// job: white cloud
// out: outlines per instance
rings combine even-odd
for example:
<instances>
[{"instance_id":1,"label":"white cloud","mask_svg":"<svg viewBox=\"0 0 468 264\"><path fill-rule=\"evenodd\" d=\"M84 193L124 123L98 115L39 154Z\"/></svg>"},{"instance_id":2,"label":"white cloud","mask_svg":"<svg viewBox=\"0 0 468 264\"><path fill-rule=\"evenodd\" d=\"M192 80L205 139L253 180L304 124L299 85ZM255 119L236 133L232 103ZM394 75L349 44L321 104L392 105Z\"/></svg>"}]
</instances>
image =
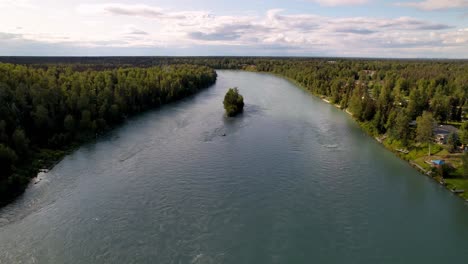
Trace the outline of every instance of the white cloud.
<instances>
[{"instance_id":1,"label":"white cloud","mask_svg":"<svg viewBox=\"0 0 468 264\"><path fill-rule=\"evenodd\" d=\"M201 47L212 54L261 55L268 51L274 54L361 56L389 56L393 54L415 56L435 54L439 56L457 56L468 53L468 30L462 30L450 25L408 17L390 18L358 17L344 17L340 18L313 14L289 14L279 9L272 9L261 15L218 15L205 11L168 10L154 6L122 4L96 4L80 6L76 17L62 29L51 24L44 26L39 30L24 29L19 31L0 29L0 51L27 43L56 45L70 47L88 48L97 50L119 48L128 48L128 52L146 49L161 50L165 47L169 47L173 50L184 50Z\"/></svg>"},{"instance_id":2,"label":"white cloud","mask_svg":"<svg viewBox=\"0 0 468 264\"><path fill-rule=\"evenodd\" d=\"M137 4L124 4L111 3L107 4L96 4L82 5L78 7L78 12L85 14L97 14L118 15L138 17L156 19L174 19L178 20L183 19L192 19L200 17L207 17L211 15L207 12L190 11L184 12L170 12L159 7Z\"/></svg>"},{"instance_id":3,"label":"white cloud","mask_svg":"<svg viewBox=\"0 0 468 264\"><path fill-rule=\"evenodd\" d=\"M9 7L26 8L35 8L36 6L29 0L0 0L0 7Z\"/></svg>"},{"instance_id":4,"label":"white cloud","mask_svg":"<svg viewBox=\"0 0 468 264\"><path fill-rule=\"evenodd\" d=\"M149 33L133 25L126 25L125 27L124 25L124 30L123 34L126 35L148 35Z\"/></svg>"},{"instance_id":5,"label":"white cloud","mask_svg":"<svg viewBox=\"0 0 468 264\"><path fill-rule=\"evenodd\" d=\"M324 6L334 6L353 5L361 5L370 2L370 0L310 0Z\"/></svg>"},{"instance_id":6,"label":"white cloud","mask_svg":"<svg viewBox=\"0 0 468 264\"><path fill-rule=\"evenodd\" d=\"M413 2L397 3L397 5L418 8L418 9L430 11L435 10L439 10L455 8L467 8L468 6L468 0L425 0L423 1Z\"/></svg>"}]
</instances>

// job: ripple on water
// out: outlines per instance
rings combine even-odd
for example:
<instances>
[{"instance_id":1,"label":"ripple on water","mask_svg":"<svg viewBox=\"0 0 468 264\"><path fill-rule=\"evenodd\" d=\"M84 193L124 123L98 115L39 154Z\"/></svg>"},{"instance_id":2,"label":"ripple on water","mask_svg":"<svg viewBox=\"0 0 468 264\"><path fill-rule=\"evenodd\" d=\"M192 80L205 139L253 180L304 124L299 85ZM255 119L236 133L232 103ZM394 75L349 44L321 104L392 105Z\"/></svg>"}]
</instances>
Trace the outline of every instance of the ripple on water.
<instances>
[{"instance_id":1,"label":"ripple on water","mask_svg":"<svg viewBox=\"0 0 468 264\"><path fill-rule=\"evenodd\" d=\"M311 97L286 81L267 75L220 70L217 84L196 96L132 119L95 143L84 146L58 164L40 183L32 187L15 203L0 212L0 263L340 263L437 263L454 262L461 263L468 258L466 234L468 218L466 207L457 199L411 169L369 138L342 112ZM247 103L243 114L235 118L223 118L222 100L227 87L238 86Z\"/></svg>"}]
</instances>

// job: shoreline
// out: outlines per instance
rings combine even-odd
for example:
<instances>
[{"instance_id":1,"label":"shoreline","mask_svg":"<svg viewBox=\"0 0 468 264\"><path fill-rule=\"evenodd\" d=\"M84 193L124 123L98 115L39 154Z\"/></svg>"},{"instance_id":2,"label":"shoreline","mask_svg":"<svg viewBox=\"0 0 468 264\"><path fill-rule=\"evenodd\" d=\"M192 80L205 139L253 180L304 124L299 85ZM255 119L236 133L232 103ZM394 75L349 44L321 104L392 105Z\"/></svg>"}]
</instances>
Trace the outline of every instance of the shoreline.
<instances>
[{"instance_id":1,"label":"shoreline","mask_svg":"<svg viewBox=\"0 0 468 264\"><path fill-rule=\"evenodd\" d=\"M17 174L27 179L23 186L11 197L3 201L0 201L0 209L15 201L20 196L29 188L31 184L35 184L34 178L35 180L43 169L50 171L66 156L70 154L80 147L87 143L91 143L96 140L102 135L123 124L119 124L115 126L95 137L92 137L85 139L81 142L74 142L61 149L37 149L31 158L24 163L20 168ZM468 194L468 190L465 190L465 193L458 193L456 186L453 190L446 184L441 184L442 182L429 174L428 171L423 168L412 160L405 159L398 151L389 147L380 140L384 135L373 135L363 127L363 124L354 118L352 113L347 108L343 109L340 105L332 103L327 97L312 92L293 79L282 75L271 72L266 72L246 69L241 71L269 74L284 79L292 83L296 86L326 103L335 107L351 116L351 117L367 135L372 137L386 149L394 153L397 157L406 162L417 171L433 180L438 184L443 185L446 189L460 198L465 202L468 202L468 197L463 197ZM175 101L176 102L182 99L195 95L199 92L212 86L216 81L206 87L202 87L192 94ZM158 107L152 110L165 106L161 105Z\"/></svg>"},{"instance_id":2,"label":"shoreline","mask_svg":"<svg viewBox=\"0 0 468 264\"><path fill-rule=\"evenodd\" d=\"M17 200L30 187L40 182L44 178L37 178L44 172L48 173L68 155L69 155L81 147L87 144L92 144L102 136L123 125L128 118L134 117L149 111L153 111L170 104L175 103L190 97L194 96L200 92L210 87L216 83L217 79L214 82L204 87L199 88L194 92L183 97L147 110L124 118L121 122L93 136L84 137L68 144L59 149L36 148L31 151L31 156L17 167L17 172L14 173L22 178L22 182L17 187L17 189L5 196L5 199L0 199L0 210Z\"/></svg>"},{"instance_id":3,"label":"shoreline","mask_svg":"<svg viewBox=\"0 0 468 264\"><path fill-rule=\"evenodd\" d=\"M263 73L271 74L278 77L282 78L291 82L301 89L306 91L310 94L328 104L334 106L349 115L350 115L353 121L357 123L362 131L363 131L369 136L373 138L381 145L387 150L391 152L395 155L400 159L407 162L413 168L424 176L428 177L438 184L443 186L446 190L458 197L467 204L468 202L468 196L464 197L468 192L468 190L464 190L464 192L457 192L456 185L454 189L452 189L446 183L441 181L430 175L429 171L426 170L412 160L406 159L399 154L399 152L389 147L380 140L378 140L384 136L380 134L376 136L372 135L370 132L363 128L363 124L354 118L353 115L347 108L343 109L338 105L334 104L323 95L315 94L299 83L291 78L274 73L262 72ZM252 72L258 72L257 70Z\"/></svg>"},{"instance_id":4,"label":"shoreline","mask_svg":"<svg viewBox=\"0 0 468 264\"><path fill-rule=\"evenodd\" d=\"M394 150L386 145L385 146L384 142L379 138L385 135L379 135L373 138L387 150L391 152L400 159L407 162L408 164L420 173L425 176L428 177L438 184L442 185L444 188L464 201L468 203L468 198L463 197L464 192L459 192L455 191L458 189L453 189L449 188L448 184L444 183L436 178L431 176L431 171L426 170L423 168L418 164L412 160L408 160L402 157L398 152L399 151ZM373 137L373 135L372 135L362 127L362 123L358 121L354 118L352 113L346 108L347 109L343 109L343 111L350 115L352 118L367 135ZM329 104L333 104L330 101ZM467 192L468 192L468 190L463 190ZM325 100L322 101L326 102Z\"/></svg>"}]
</instances>

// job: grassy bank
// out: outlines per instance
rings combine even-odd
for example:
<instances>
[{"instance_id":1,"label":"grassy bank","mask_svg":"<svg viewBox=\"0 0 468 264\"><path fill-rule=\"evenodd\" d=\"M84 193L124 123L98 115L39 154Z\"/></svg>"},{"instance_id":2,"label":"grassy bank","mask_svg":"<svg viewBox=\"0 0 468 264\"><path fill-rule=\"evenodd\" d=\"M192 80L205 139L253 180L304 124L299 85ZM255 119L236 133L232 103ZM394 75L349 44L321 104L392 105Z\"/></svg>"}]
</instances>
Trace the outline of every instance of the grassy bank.
<instances>
[{"instance_id":1,"label":"grassy bank","mask_svg":"<svg viewBox=\"0 0 468 264\"><path fill-rule=\"evenodd\" d=\"M371 127L369 122L361 122L354 118L353 118L361 128L364 131L370 136L374 138L386 148L402 159L410 163L413 167L424 175L428 176L438 183L442 183L449 191L458 190L464 190L465 192L456 194L461 198L468 201L468 179L462 178L462 172L461 168L462 164L462 153L450 153L443 146L436 144L431 144L431 156L428 156L429 150L429 146L426 144L422 144L415 142L409 142L406 146L397 140L389 138L384 135L376 133ZM438 160L436 159L444 160L451 164L454 168L454 170L450 172L449 177L443 179L434 172L432 166L427 163L431 160ZM345 111L352 116L352 113L347 109L343 109L341 105L333 104L331 99L319 94L314 93L295 80L279 74L268 73L286 79L302 89L321 99L325 102ZM257 68L246 68L247 71L257 72Z\"/></svg>"},{"instance_id":2,"label":"grassy bank","mask_svg":"<svg viewBox=\"0 0 468 264\"><path fill-rule=\"evenodd\" d=\"M450 191L457 190L463 190L466 192L458 193L456 194L463 199L468 201L468 179L462 178L462 172L461 168L462 164L462 153L449 153L445 147L437 144L430 144L431 155L429 157L429 145L415 142L410 142L405 145L398 140L387 138L386 135L376 134L371 128L370 130L369 122L361 122L353 118L358 124L368 135L373 137L386 148L402 159L409 162L412 166L423 174L435 180L436 182L441 183ZM449 176L443 179L434 172L429 160L444 160L452 165L454 169L450 172Z\"/></svg>"}]
</instances>

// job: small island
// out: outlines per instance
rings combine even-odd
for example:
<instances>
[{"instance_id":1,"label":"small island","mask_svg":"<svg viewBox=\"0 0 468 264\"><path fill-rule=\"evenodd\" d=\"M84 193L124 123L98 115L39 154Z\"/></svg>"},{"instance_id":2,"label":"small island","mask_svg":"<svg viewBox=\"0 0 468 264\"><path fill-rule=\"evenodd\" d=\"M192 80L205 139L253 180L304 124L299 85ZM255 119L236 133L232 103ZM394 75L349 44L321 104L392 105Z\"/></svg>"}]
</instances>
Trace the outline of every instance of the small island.
<instances>
[{"instance_id":1,"label":"small island","mask_svg":"<svg viewBox=\"0 0 468 264\"><path fill-rule=\"evenodd\" d=\"M232 117L242 112L243 112L244 103L243 100L243 96L239 93L238 88L230 88L226 94L223 102L224 106L227 116Z\"/></svg>"}]
</instances>

